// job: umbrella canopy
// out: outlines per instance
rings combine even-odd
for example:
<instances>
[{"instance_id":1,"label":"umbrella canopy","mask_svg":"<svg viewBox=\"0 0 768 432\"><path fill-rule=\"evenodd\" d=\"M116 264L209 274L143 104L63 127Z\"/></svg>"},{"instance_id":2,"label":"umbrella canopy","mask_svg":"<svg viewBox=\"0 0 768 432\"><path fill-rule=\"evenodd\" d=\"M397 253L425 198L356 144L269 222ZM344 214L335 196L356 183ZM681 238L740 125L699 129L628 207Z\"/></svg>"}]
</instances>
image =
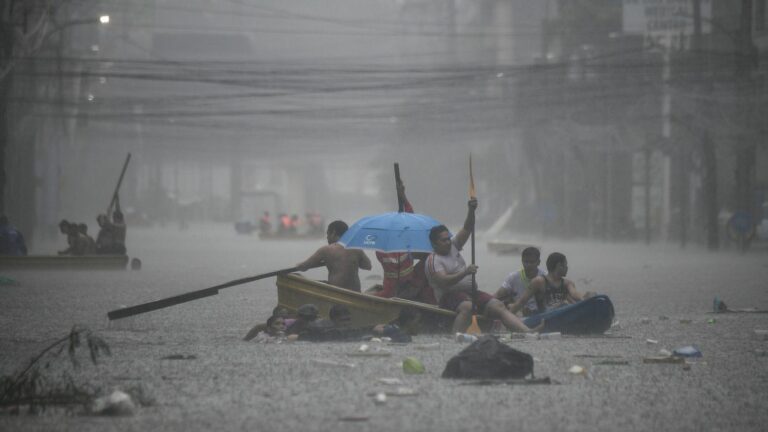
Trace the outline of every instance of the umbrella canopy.
<instances>
[{"instance_id":1,"label":"umbrella canopy","mask_svg":"<svg viewBox=\"0 0 768 432\"><path fill-rule=\"evenodd\" d=\"M339 243L350 249L370 249L385 252L424 252L429 253L433 252L429 237L430 228L442 224L431 217L416 213L392 212L383 214L365 217L353 224L340 239Z\"/></svg>"}]
</instances>

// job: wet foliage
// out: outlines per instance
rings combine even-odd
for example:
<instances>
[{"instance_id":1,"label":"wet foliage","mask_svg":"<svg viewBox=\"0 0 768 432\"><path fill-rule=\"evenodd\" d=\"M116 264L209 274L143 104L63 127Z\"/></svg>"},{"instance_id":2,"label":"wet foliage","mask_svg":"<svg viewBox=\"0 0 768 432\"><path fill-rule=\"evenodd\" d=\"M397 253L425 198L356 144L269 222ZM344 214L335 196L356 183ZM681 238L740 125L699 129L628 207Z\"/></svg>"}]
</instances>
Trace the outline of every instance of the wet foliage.
<instances>
[{"instance_id":1,"label":"wet foliage","mask_svg":"<svg viewBox=\"0 0 768 432\"><path fill-rule=\"evenodd\" d=\"M52 407L73 408L80 406L85 407L92 401L98 390L90 385L78 383L75 371L83 368L81 357L86 357L92 366L97 365L102 357L112 355L109 346L103 339L86 328L74 326L67 335L56 340L30 359L27 365L13 375L0 377L0 411L12 414L18 414L26 409L29 414L41 413Z\"/></svg>"}]
</instances>

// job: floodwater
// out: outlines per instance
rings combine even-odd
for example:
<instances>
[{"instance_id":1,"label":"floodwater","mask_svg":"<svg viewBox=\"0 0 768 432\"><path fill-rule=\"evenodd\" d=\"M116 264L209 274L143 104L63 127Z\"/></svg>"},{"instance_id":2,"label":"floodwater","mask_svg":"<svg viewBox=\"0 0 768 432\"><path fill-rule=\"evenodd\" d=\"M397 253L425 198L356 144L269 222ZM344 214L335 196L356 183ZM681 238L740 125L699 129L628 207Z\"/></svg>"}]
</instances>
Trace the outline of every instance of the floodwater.
<instances>
[{"instance_id":1,"label":"floodwater","mask_svg":"<svg viewBox=\"0 0 768 432\"><path fill-rule=\"evenodd\" d=\"M513 340L511 345L534 356L536 377L551 377L556 384L535 386L475 385L439 378L447 361L465 346L443 335L419 335L412 345L382 347L393 352L389 357L348 357L358 343L327 343L259 344L240 340L253 324L265 321L276 302L274 279L222 290L219 295L110 323L105 316L108 311L294 265L322 245L324 241L261 241L255 236L237 235L229 225L193 225L183 232L174 227L130 230L128 255L142 258L142 271L2 272L20 282L19 286L0 286L0 373L6 375L18 370L53 339L65 335L74 324L90 327L110 344L113 354L95 367L85 362L76 377L104 390L141 387L154 402L128 417L70 416L55 412L40 416L0 416L0 430L280 430L530 430L553 431L588 430L763 430L768 418L768 357L763 356L768 344L754 337L754 329L768 329L768 314L710 314L713 296L718 295L730 306L768 309L768 260L765 253L710 252L667 245L603 244L575 242L533 241L543 247L543 257L556 250L565 253L576 288L608 294L614 302L619 323L611 339ZM519 256L492 256L479 235L477 255L481 288L493 293L507 273L519 269ZM643 363L641 359L692 343L705 355L686 370L680 365ZM384 376L398 378L419 396L389 397L385 404L376 404L370 394L395 389L376 381ZM426 367L425 375L404 375L400 363L408 355L420 359ZM598 365L599 359L581 355L620 356L628 365ZM374 271L360 273L365 285L373 284L381 269L374 263ZM587 368L587 376L568 374L573 364ZM35 253L49 253L63 247L63 243L44 246ZM163 360L173 354L196 357L188 360ZM309 277L324 278L324 270L311 270ZM333 366L332 362L351 364L355 367ZM431 350L420 349L437 342Z\"/></svg>"}]
</instances>

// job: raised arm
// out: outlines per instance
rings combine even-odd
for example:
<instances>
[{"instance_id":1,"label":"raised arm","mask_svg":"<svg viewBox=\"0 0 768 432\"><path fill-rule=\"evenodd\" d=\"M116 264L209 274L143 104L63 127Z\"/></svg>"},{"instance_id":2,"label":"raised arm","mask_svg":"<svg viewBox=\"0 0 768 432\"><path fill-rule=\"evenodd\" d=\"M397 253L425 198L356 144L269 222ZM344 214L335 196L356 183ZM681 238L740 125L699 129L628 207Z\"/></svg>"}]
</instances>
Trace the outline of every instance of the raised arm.
<instances>
[{"instance_id":1,"label":"raised arm","mask_svg":"<svg viewBox=\"0 0 768 432\"><path fill-rule=\"evenodd\" d=\"M397 191L398 197L404 204L404 211L408 213L414 213L414 210L411 204L407 198L405 192L405 188L404 184L401 180L397 185Z\"/></svg>"},{"instance_id":2,"label":"raised arm","mask_svg":"<svg viewBox=\"0 0 768 432\"><path fill-rule=\"evenodd\" d=\"M471 233L474 228L475 220L475 211L477 207L478 203L476 198L468 200L468 211L463 226L455 236L453 240L458 248L461 249L470 237Z\"/></svg>"}]
</instances>

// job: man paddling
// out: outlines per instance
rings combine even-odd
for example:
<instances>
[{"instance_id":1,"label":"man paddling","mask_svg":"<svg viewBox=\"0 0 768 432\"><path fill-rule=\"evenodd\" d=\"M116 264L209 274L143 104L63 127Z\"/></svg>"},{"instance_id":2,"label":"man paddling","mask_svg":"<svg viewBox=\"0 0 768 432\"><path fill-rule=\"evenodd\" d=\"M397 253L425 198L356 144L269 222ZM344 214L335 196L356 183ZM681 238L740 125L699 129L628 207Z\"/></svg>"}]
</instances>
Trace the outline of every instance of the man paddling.
<instances>
[{"instance_id":1,"label":"man paddling","mask_svg":"<svg viewBox=\"0 0 768 432\"><path fill-rule=\"evenodd\" d=\"M348 225L339 219L328 224L326 235L328 245L320 248L311 256L304 261L296 265L300 272L325 264L328 270L328 283L332 285L358 292L362 291L358 269L371 270L372 266L371 262L362 250L348 249L337 243L340 238L348 230Z\"/></svg>"},{"instance_id":2,"label":"man paddling","mask_svg":"<svg viewBox=\"0 0 768 432\"><path fill-rule=\"evenodd\" d=\"M462 228L452 239L447 228L442 224L431 229L429 237L434 251L427 259L426 268L427 279L432 287L440 307L457 313L453 326L453 332L463 332L469 327L472 314L472 274L476 273L478 267L474 264L466 265L460 251L469 238L475 219L474 213L477 206L477 200L473 198L468 203L468 213ZM516 316L507 309L502 302L485 292L477 290L475 300L478 309L491 319L499 319L510 331L525 332L537 331L543 324L533 330L528 327Z\"/></svg>"}]
</instances>

